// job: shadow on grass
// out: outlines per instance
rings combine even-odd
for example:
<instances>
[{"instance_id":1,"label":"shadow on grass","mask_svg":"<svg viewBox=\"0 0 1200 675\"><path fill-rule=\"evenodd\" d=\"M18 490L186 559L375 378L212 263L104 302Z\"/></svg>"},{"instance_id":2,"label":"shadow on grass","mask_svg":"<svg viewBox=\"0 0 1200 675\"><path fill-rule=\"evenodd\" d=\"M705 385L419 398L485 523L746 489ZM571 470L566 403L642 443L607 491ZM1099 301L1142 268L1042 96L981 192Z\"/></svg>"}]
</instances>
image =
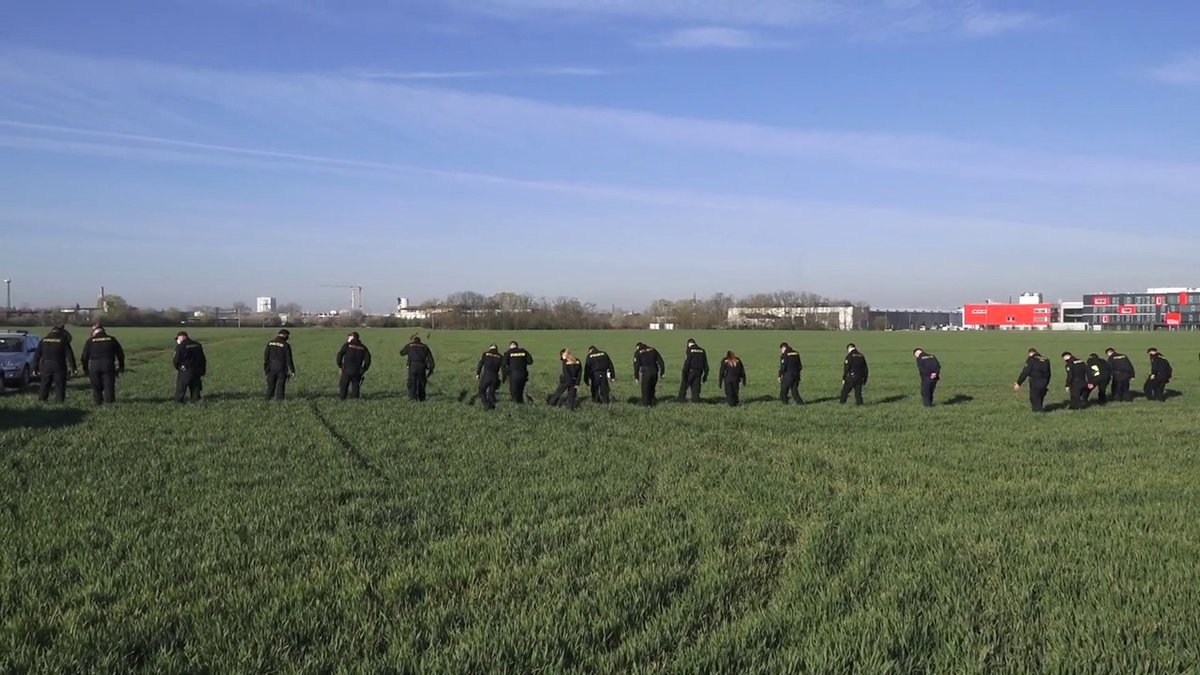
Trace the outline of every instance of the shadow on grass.
<instances>
[{"instance_id":1,"label":"shadow on grass","mask_svg":"<svg viewBox=\"0 0 1200 675\"><path fill-rule=\"evenodd\" d=\"M899 402L908 398L908 395L902 394L894 395L881 399L874 403L881 404L887 404Z\"/></svg>"},{"instance_id":2,"label":"shadow on grass","mask_svg":"<svg viewBox=\"0 0 1200 675\"><path fill-rule=\"evenodd\" d=\"M974 401L974 397L972 396L962 394L958 394L946 401L943 405L956 405L968 403Z\"/></svg>"},{"instance_id":3,"label":"shadow on grass","mask_svg":"<svg viewBox=\"0 0 1200 675\"><path fill-rule=\"evenodd\" d=\"M39 409L35 408L15 411L0 417L0 432L18 429L26 429L43 430L63 428L80 424L85 418L87 414L84 410L72 408L51 408Z\"/></svg>"}]
</instances>

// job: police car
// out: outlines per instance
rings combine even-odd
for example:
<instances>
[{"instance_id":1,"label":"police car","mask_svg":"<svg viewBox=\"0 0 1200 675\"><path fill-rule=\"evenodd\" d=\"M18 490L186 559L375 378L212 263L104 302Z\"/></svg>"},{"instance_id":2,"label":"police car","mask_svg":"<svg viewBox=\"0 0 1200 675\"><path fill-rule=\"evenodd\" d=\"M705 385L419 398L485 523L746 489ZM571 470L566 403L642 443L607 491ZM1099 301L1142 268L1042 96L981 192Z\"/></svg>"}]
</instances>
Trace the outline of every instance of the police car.
<instances>
[{"instance_id":1,"label":"police car","mask_svg":"<svg viewBox=\"0 0 1200 675\"><path fill-rule=\"evenodd\" d=\"M32 374L36 366L33 361L40 339L23 330L13 331L6 331L0 330L0 375L2 375L2 386L25 388L33 378Z\"/></svg>"}]
</instances>

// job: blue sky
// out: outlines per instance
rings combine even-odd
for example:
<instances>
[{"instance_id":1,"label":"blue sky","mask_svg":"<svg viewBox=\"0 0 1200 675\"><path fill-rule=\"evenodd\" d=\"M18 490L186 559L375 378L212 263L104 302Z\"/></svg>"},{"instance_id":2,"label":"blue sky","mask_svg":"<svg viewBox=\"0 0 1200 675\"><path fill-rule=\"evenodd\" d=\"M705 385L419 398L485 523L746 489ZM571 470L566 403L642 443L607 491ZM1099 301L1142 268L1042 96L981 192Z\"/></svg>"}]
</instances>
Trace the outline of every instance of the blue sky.
<instances>
[{"instance_id":1,"label":"blue sky","mask_svg":"<svg viewBox=\"0 0 1200 675\"><path fill-rule=\"evenodd\" d=\"M321 284L362 284L369 309L386 310L400 294L419 300L460 290L528 292L642 309L653 298L793 289L868 301L876 306L950 306L1032 290L1070 299L1086 291L1200 283L1200 32L1200 6L1192 2L1006 2L983 0L168 0L106 3L11 3L0 26L0 222L5 255L0 274L13 278L14 304L89 303L101 284L140 306L223 304L267 294L317 310L346 304L345 293Z\"/></svg>"}]
</instances>

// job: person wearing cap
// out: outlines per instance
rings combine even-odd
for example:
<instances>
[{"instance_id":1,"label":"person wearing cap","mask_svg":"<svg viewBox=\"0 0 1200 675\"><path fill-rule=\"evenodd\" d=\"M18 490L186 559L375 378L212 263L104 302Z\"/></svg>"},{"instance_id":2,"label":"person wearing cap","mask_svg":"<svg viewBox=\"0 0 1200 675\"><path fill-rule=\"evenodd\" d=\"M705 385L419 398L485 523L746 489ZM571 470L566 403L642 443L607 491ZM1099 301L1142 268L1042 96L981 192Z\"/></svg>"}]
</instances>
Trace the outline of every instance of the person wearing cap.
<instances>
[{"instance_id":1,"label":"person wearing cap","mask_svg":"<svg viewBox=\"0 0 1200 675\"><path fill-rule=\"evenodd\" d=\"M939 360L933 355L918 347L914 349L913 353L918 371L921 387L922 404L926 407L934 407L934 392L940 380L941 365Z\"/></svg>"},{"instance_id":2,"label":"person wearing cap","mask_svg":"<svg viewBox=\"0 0 1200 675\"><path fill-rule=\"evenodd\" d=\"M102 326L96 325L92 330L91 335L84 345L80 358L82 369L88 374L91 386L93 400L96 405L115 403L115 385L117 376L125 371L125 356L119 341L108 335Z\"/></svg>"},{"instance_id":3,"label":"person wearing cap","mask_svg":"<svg viewBox=\"0 0 1200 675\"><path fill-rule=\"evenodd\" d=\"M190 338L187 332L181 331L176 336L176 346L173 359L173 365L177 374L175 392L175 401L182 404L188 401L196 402L200 400L202 389L202 379L206 374L207 363L202 344Z\"/></svg>"},{"instance_id":4,"label":"person wearing cap","mask_svg":"<svg viewBox=\"0 0 1200 675\"><path fill-rule=\"evenodd\" d=\"M1044 403L1049 387L1052 376L1052 369L1049 359L1043 356L1034 348L1028 348L1027 353L1027 359L1023 368L1013 386L1014 391L1020 391L1024 382L1028 379L1030 384L1029 397L1032 411L1036 413L1045 413Z\"/></svg>"},{"instance_id":5,"label":"person wearing cap","mask_svg":"<svg viewBox=\"0 0 1200 675\"><path fill-rule=\"evenodd\" d=\"M782 342L780 346L780 364L778 374L778 381L780 385L780 400L785 406L790 402L788 397L798 405L804 404L799 391L799 387L803 366L800 354L786 342Z\"/></svg>"},{"instance_id":6,"label":"person wearing cap","mask_svg":"<svg viewBox=\"0 0 1200 675\"><path fill-rule=\"evenodd\" d=\"M501 370L503 363L503 358L496 344L491 344L481 356L476 369L476 380L478 384L478 398L483 407L490 410L495 408L497 404L497 391L501 381Z\"/></svg>"},{"instance_id":7,"label":"person wearing cap","mask_svg":"<svg viewBox=\"0 0 1200 675\"><path fill-rule=\"evenodd\" d=\"M594 346L589 346L583 369L583 382L589 385L591 400L596 403L609 404L611 399L610 390L610 381L616 382L614 365L608 354Z\"/></svg>"},{"instance_id":8,"label":"person wearing cap","mask_svg":"<svg viewBox=\"0 0 1200 675\"><path fill-rule=\"evenodd\" d=\"M709 372L709 366L706 351L698 345L694 339L688 339L686 344L684 361L681 373L681 383L678 396L678 402L684 402L689 389L691 393L691 402L700 403L701 384L706 382Z\"/></svg>"},{"instance_id":9,"label":"person wearing cap","mask_svg":"<svg viewBox=\"0 0 1200 675\"><path fill-rule=\"evenodd\" d=\"M640 404L644 406L653 406L656 402L655 390L658 381L665 373L665 363L658 350L638 341L633 359L634 377L641 385L641 393Z\"/></svg>"},{"instance_id":10,"label":"person wearing cap","mask_svg":"<svg viewBox=\"0 0 1200 675\"><path fill-rule=\"evenodd\" d=\"M1069 351L1064 351L1061 356L1065 366L1066 379L1065 386L1068 393L1070 409L1082 409L1087 407L1087 400L1089 391L1096 386L1090 380L1090 370L1085 361L1076 357Z\"/></svg>"},{"instance_id":11,"label":"person wearing cap","mask_svg":"<svg viewBox=\"0 0 1200 675\"><path fill-rule=\"evenodd\" d=\"M1150 374L1144 385L1144 393L1147 399L1154 401L1166 401L1166 387L1173 375L1173 370L1169 361L1155 348L1151 347L1146 352L1150 359L1151 367Z\"/></svg>"},{"instance_id":12,"label":"person wearing cap","mask_svg":"<svg viewBox=\"0 0 1200 675\"><path fill-rule=\"evenodd\" d=\"M523 404L525 400L525 389L528 379L528 369L533 362L533 358L530 352L519 345L515 340L509 343L509 349L504 353L502 361L502 382L506 379L509 384L511 398L514 403Z\"/></svg>"},{"instance_id":13,"label":"person wearing cap","mask_svg":"<svg viewBox=\"0 0 1200 675\"><path fill-rule=\"evenodd\" d=\"M863 388L867 383L869 375L869 370L866 358L857 348L855 344L851 343L846 346L847 354L844 360L842 381L843 385L840 395L840 403L844 405L847 401L850 393L854 393L856 405L863 405Z\"/></svg>"},{"instance_id":14,"label":"person wearing cap","mask_svg":"<svg viewBox=\"0 0 1200 675\"><path fill-rule=\"evenodd\" d=\"M43 402L47 401L51 392L54 392L56 402L61 403L65 401L68 375L77 371L76 359L68 337L62 328L54 327L39 343L33 359L34 369L33 374L39 378L39 399Z\"/></svg>"},{"instance_id":15,"label":"person wearing cap","mask_svg":"<svg viewBox=\"0 0 1200 675\"><path fill-rule=\"evenodd\" d=\"M266 379L266 399L280 401L284 400L286 396L286 386L289 378L296 374L290 342L290 332L286 329L281 329L265 348L263 359L263 368Z\"/></svg>"},{"instance_id":16,"label":"person wearing cap","mask_svg":"<svg viewBox=\"0 0 1200 675\"><path fill-rule=\"evenodd\" d=\"M1136 376L1136 372L1132 362L1127 356L1118 352L1112 346L1105 350L1108 361L1111 378L1111 391L1110 398L1115 402L1131 402L1133 398L1130 388L1131 382Z\"/></svg>"},{"instance_id":17,"label":"person wearing cap","mask_svg":"<svg viewBox=\"0 0 1200 675\"><path fill-rule=\"evenodd\" d=\"M408 375L407 380L407 392L410 400L422 402L427 398L426 389L428 378L432 376L435 366L433 354L429 347L423 343L420 337L414 335L406 345L400 350L400 355L407 358Z\"/></svg>"},{"instance_id":18,"label":"person wearing cap","mask_svg":"<svg viewBox=\"0 0 1200 675\"><path fill-rule=\"evenodd\" d=\"M339 400L345 400L349 398L360 398L361 384L371 364L371 355L369 349L362 343L358 332L350 332L336 355L336 365L340 372L339 385Z\"/></svg>"}]
</instances>

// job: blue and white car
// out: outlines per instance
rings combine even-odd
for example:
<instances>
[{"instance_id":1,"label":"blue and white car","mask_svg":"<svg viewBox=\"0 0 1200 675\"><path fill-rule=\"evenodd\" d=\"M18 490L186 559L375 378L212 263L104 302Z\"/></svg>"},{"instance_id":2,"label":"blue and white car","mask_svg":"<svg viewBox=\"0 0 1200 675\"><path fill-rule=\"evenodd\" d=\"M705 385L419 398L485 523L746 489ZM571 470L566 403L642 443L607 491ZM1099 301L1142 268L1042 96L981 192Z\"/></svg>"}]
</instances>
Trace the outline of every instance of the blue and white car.
<instances>
[{"instance_id":1,"label":"blue and white car","mask_svg":"<svg viewBox=\"0 0 1200 675\"><path fill-rule=\"evenodd\" d=\"M33 378L33 372L37 366L33 362L34 356L41 339L24 331L10 331L0 330L0 374L2 378L3 386L26 388Z\"/></svg>"}]
</instances>

